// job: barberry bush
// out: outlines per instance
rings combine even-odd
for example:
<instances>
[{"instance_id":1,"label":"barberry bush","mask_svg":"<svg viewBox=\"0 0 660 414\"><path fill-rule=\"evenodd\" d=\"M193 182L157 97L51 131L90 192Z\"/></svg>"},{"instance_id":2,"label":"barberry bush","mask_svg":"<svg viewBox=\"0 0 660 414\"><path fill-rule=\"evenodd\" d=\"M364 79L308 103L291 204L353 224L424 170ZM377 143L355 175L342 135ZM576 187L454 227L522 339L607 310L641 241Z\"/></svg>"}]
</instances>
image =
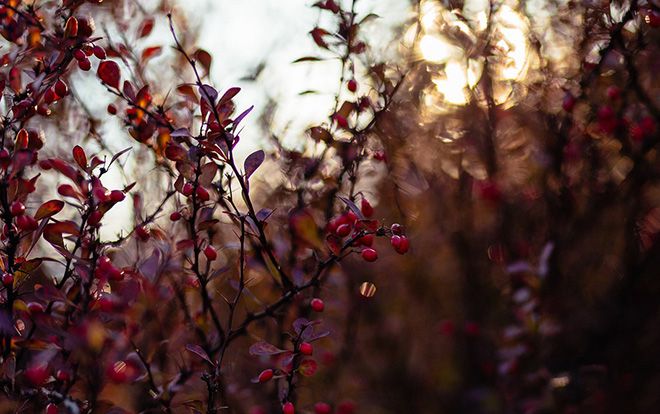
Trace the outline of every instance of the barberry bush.
<instances>
[{"instance_id":1,"label":"barberry bush","mask_svg":"<svg viewBox=\"0 0 660 414\"><path fill-rule=\"evenodd\" d=\"M410 4L411 18L400 24L395 56L378 56L373 30L384 30L375 14L361 11L368 1L323 0L309 5L319 12L319 23L307 33L318 52L295 60L296 65L332 64L338 66L337 88L326 118L309 127L292 147L279 138L266 112L257 120L252 107L237 106L238 87L219 88L211 82L212 55L194 46L195 34L167 2L3 0L0 7L2 138L0 153L1 272L0 335L0 406L4 412L97 413L145 412L256 413L452 412L483 413L655 412L658 408L657 303L660 238L658 58L660 6L653 2L534 3L417 1ZM260 125L268 138L265 149L243 154L242 128Z\"/></svg>"}]
</instances>

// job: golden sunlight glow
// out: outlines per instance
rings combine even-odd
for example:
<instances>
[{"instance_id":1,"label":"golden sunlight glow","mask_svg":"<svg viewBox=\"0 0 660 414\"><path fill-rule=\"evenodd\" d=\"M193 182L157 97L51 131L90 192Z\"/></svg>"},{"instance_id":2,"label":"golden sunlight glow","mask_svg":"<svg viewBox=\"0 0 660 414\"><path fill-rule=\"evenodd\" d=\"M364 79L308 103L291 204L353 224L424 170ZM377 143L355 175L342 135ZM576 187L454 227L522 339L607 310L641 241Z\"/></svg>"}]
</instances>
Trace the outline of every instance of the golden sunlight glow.
<instances>
[{"instance_id":1,"label":"golden sunlight glow","mask_svg":"<svg viewBox=\"0 0 660 414\"><path fill-rule=\"evenodd\" d=\"M465 90L467 86L467 72L465 67L458 61L453 60L448 62L445 67L445 76L433 79L433 83L435 84L437 89L444 97L444 99L447 103L455 105L463 105L468 102Z\"/></svg>"},{"instance_id":2,"label":"golden sunlight glow","mask_svg":"<svg viewBox=\"0 0 660 414\"><path fill-rule=\"evenodd\" d=\"M443 99L433 100L436 107L443 102L450 105L465 105L469 99L467 88L475 88L481 78L483 70L483 57L466 56L469 47L465 45L466 41L476 46L483 30L487 28L487 2L467 1L462 11L464 17L459 17L456 12L445 9L436 2L424 1L421 6L421 23L422 35L417 45L418 51L422 58L426 61L445 65L433 79L434 88ZM530 46L527 38L528 26L526 20L513 8L507 5L501 5L497 10L491 21L492 44L496 49L497 58L491 66L493 80L499 82L494 87L495 100L498 104L513 105L510 81L519 82L524 80L530 67ZM465 35L455 36L457 29ZM444 33L447 28L454 29Z\"/></svg>"},{"instance_id":3,"label":"golden sunlight glow","mask_svg":"<svg viewBox=\"0 0 660 414\"><path fill-rule=\"evenodd\" d=\"M450 49L454 47L448 42L439 37L428 35L424 35L419 42L419 48L422 55L425 60L436 63L444 63L450 58L452 54Z\"/></svg>"},{"instance_id":4,"label":"golden sunlight glow","mask_svg":"<svg viewBox=\"0 0 660 414\"><path fill-rule=\"evenodd\" d=\"M511 8L507 6L502 6L499 11L497 16L498 26L497 30L501 33L502 37L496 45L504 52L508 62L501 72L501 78L508 80L520 80L526 75L526 71L528 54L528 45L526 37L526 25L520 14L516 12Z\"/></svg>"}]
</instances>

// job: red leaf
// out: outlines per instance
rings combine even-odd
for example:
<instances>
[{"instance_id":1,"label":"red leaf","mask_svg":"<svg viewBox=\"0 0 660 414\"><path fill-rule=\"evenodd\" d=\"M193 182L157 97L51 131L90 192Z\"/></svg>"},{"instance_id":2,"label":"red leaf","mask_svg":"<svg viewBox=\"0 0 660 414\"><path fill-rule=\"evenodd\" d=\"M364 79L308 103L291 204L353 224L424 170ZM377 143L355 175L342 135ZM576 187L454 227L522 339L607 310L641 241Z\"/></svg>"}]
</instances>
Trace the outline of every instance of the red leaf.
<instances>
[{"instance_id":1,"label":"red leaf","mask_svg":"<svg viewBox=\"0 0 660 414\"><path fill-rule=\"evenodd\" d=\"M60 200L51 200L42 204L36 212L34 217L37 221L47 217L51 217L61 211L64 205L64 202Z\"/></svg>"},{"instance_id":2,"label":"red leaf","mask_svg":"<svg viewBox=\"0 0 660 414\"><path fill-rule=\"evenodd\" d=\"M107 60L100 63L98 69L97 74L102 81L109 86L114 88L118 88L120 80L120 69L117 63L111 60Z\"/></svg>"},{"instance_id":3,"label":"red leaf","mask_svg":"<svg viewBox=\"0 0 660 414\"><path fill-rule=\"evenodd\" d=\"M73 148L72 154L73 152L73 157L76 162L82 169L86 169L87 167L87 159L84 151L82 147L81 147L77 145Z\"/></svg>"},{"instance_id":4,"label":"red leaf","mask_svg":"<svg viewBox=\"0 0 660 414\"><path fill-rule=\"evenodd\" d=\"M143 22L140 29L138 38L142 38L147 36L151 33L154 26L154 19L152 18L148 18L143 21Z\"/></svg>"},{"instance_id":5,"label":"red leaf","mask_svg":"<svg viewBox=\"0 0 660 414\"><path fill-rule=\"evenodd\" d=\"M207 74L208 72L209 74L211 64L212 62L212 56L206 51L202 49L198 49L194 54L194 58L203 66Z\"/></svg>"},{"instance_id":6,"label":"red leaf","mask_svg":"<svg viewBox=\"0 0 660 414\"><path fill-rule=\"evenodd\" d=\"M151 58L160 54L162 50L162 47L158 46L153 46L155 47L150 47L145 49L142 53L141 56L141 61L145 61Z\"/></svg>"},{"instance_id":7,"label":"red leaf","mask_svg":"<svg viewBox=\"0 0 660 414\"><path fill-rule=\"evenodd\" d=\"M232 87L227 90L220 99L218 103L218 107L219 106L229 101L240 92L241 88L237 87Z\"/></svg>"}]
</instances>

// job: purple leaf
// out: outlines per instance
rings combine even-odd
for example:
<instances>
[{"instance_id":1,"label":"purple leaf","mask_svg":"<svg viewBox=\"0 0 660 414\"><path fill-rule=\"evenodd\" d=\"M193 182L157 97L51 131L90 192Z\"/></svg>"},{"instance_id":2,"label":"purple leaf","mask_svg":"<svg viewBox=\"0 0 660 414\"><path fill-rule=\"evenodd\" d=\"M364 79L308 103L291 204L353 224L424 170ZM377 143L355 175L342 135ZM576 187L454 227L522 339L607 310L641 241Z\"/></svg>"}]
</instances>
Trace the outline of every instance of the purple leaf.
<instances>
[{"instance_id":1,"label":"purple leaf","mask_svg":"<svg viewBox=\"0 0 660 414\"><path fill-rule=\"evenodd\" d=\"M250 346L249 351L250 355L260 356L263 355L276 355L281 354L287 352L287 351L276 347L273 345L264 341L259 341Z\"/></svg>"},{"instance_id":2,"label":"purple leaf","mask_svg":"<svg viewBox=\"0 0 660 414\"><path fill-rule=\"evenodd\" d=\"M200 96L205 100L211 105L214 105L218 95L218 93L212 86L204 84L200 87L199 88Z\"/></svg>"},{"instance_id":3,"label":"purple leaf","mask_svg":"<svg viewBox=\"0 0 660 414\"><path fill-rule=\"evenodd\" d=\"M212 366L216 366L215 365L211 360L205 350L198 345L192 344L187 344L186 346L186 350L193 353L203 359L207 362Z\"/></svg>"},{"instance_id":4,"label":"purple leaf","mask_svg":"<svg viewBox=\"0 0 660 414\"><path fill-rule=\"evenodd\" d=\"M242 120L244 118L253 110L254 106L250 106L249 108L242 112L239 116L234 119L233 124L233 126L235 129Z\"/></svg>"},{"instance_id":5,"label":"purple leaf","mask_svg":"<svg viewBox=\"0 0 660 414\"><path fill-rule=\"evenodd\" d=\"M244 167L246 180L250 177L263 162L265 158L265 154L263 150L258 150L247 157L244 163Z\"/></svg>"},{"instance_id":6,"label":"purple leaf","mask_svg":"<svg viewBox=\"0 0 660 414\"><path fill-rule=\"evenodd\" d=\"M360 208L357 207L353 201L343 196L338 196L338 198L344 202L349 208L352 212L356 214L357 218L361 220L365 220L365 218L360 209Z\"/></svg>"}]
</instances>

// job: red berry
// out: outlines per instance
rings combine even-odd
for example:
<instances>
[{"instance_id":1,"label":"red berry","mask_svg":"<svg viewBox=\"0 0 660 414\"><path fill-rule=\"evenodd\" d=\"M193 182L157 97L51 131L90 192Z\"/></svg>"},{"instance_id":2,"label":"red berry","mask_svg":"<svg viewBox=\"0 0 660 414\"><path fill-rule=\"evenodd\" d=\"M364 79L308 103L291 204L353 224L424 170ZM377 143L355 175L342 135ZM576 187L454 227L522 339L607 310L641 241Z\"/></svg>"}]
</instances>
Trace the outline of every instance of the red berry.
<instances>
[{"instance_id":1,"label":"red berry","mask_svg":"<svg viewBox=\"0 0 660 414\"><path fill-rule=\"evenodd\" d=\"M114 266L112 266L106 270L107 276L109 280L116 281L120 281L124 279L124 271Z\"/></svg>"},{"instance_id":2,"label":"red berry","mask_svg":"<svg viewBox=\"0 0 660 414\"><path fill-rule=\"evenodd\" d=\"M208 201L210 198L209 192L203 187L202 186L198 186L196 190L196 194L198 199L203 202Z\"/></svg>"},{"instance_id":3,"label":"red berry","mask_svg":"<svg viewBox=\"0 0 660 414\"><path fill-rule=\"evenodd\" d=\"M116 115L117 113L117 109L115 105L113 104L109 104L107 108L107 112L112 115Z\"/></svg>"},{"instance_id":4,"label":"red berry","mask_svg":"<svg viewBox=\"0 0 660 414\"><path fill-rule=\"evenodd\" d=\"M170 214L170 220L174 222L175 222L181 219L182 217L181 213L177 211L176 211Z\"/></svg>"},{"instance_id":5,"label":"red berry","mask_svg":"<svg viewBox=\"0 0 660 414\"><path fill-rule=\"evenodd\" d=\"M42 304L37 302L30 302L26 305L28 312L32 315L34 315L43 313L45 309L44 308Z\"/></svg>"},{"instance_id":6,"label":"red berry","mask_svg":"<svg viewBox=\"0 0 660 414\"><path fill-rule=\"evenodd\" d=\"M361 255L364 260L368 262L373 262L377 260L378 259L378 255L376 251L376 250L369 248L364 248L366 249L362 250Z\"/></svg>"},{"instance_id":7,"label":"red berry","mask_svg":"<svg viewBox=\"0 0 660 414\"><path fill-rule=\"evenodd\" d=\"M313 298L310 303L312 310L316 312L323 312L325 306L323 300L319 298Z\"/></svg>"},{"instance_id":8,"label":"red berry","mask_svg":"<svg viewBox=\"0 0 660 414\"><path fill-rule=\"evenodd\" d=\"M14 276L10 273L4 273L1 279L2 283L5 287L9 287L13 286L14 278Z\"/></svg>"},{"instance_id":9,"label":"red berry","mask_svg":"<svg viewBox=\"0 0 660 414\"><path fill-rule=\"evenodd\" d=\"M282 408L283 414L295 414L295 408L292 402L287 402L283 404Z\"/></svg>"},{"instance_id":10,"label":"red berry","mask_svg":"<svg viewBox=\"0 0 660 414\"><path fill-rule=\"evenodd\" d=\"M44 95L44 101L46 104L50 104L56 100L58 98L52 88L48 88L50 89L47 89Z\"/></svg>"},{"instance_id":11,"label":"red berry","mask_svg":"<svg viewBox=\"0 0 660 414\"><path fill-rule=\"evenodd\" d=\"M112 190L110 194L110 200L113 202L120 202L124 200L125 199L125 195L122 191L118 190Z\"/></svg>"},{"instance_id":12,"label":"red berry","mask_svg":"<svg viewBox=\"0 0 660 414\"><path fill-rule=\"evenodd\" d=\"M106 270L111 269L112 265L111 261L108 256L104 255L101 255L97 260L97 266L99 269Z\"/></svg>"},{"instance_id":13,"label":"red berry","mask_svg":"<svg viewBox=\"0 0 660 414\"><path fill-rule=\"evenodd\" d=\"M63 382L68 381L71 379L70 373L68 371L60 369L56 373L56 379Z\"/></svg>"},{"instance_id":14,"label":"red berry","mask_svg":"<svg viewBox=\"0 0 660 414\"><path fill-rule=\"evenodd\" d=\"M271 369L266 369L259 374L258 379L259 382L262 383L269 381L273 376L273 370Z\"/></svg>"},{"instance_id":15,"label":"red berry","mask_svg":"<svg viewBox=\"0 0 660 414\"><path fill-rule=\"evenodd\" d=\"M185 183L182 188L182 194L188 197L191 195L192 195L194 189L193 184L188 182L189 183Z\"/></svg>"},{"instance_id":16,"label":"red berry","mask_svg":"<svg viewBox=\"0 0 660 414\"><path fill-rule=\"evenodd\" d=\"M372 216L374 212L374 209L366 198L362 198L361 203L361 212L362 212L364 216L368 218Z\"/></svg>"},{"instance_id":17,"label":"red berry","mask_svg":"<svg viewBox=\"0 0 660 414\"><path fill-rule=\"evenodd\" d=\"M93 53L97 58L102 60L106 58L107 57L106 54L105 50L101 47L99 46L94 46L92 50L93 50Z\"/></svg>"},{"instance_id":18,"label":"red berry","mask_svg":"<svg viewBox=\"0 0 660 414\"><path fill-rule=\"evenodd\" d=\"M639 123L640 126L646 134L650 135L654 133L655 133L656 128L656 124L654 120L651 116L644 116Z\"/></svg>"},{"instance_id":19,"label":"red berry","mask_svg":"<svg viewBox=\"0 0 660 414\"><path fill-rule=\"evenodd\" d=\"M339 226L338 225L336 232L337 235L341 237L345 237L349 235L351 231L351 226L348 224L343 224Z\"/></svg>"},{"instance_id":20,"label":"red berry","mask_svg":"<svg viewBox=\"0 0 660 414\"><path fill-rule=\"evenodd\" d=\"M601 107L600 107L597 114L600 121L608 120L613 118L615 114L613 109L609 105L605 105Z\"/></svg>"},{"instance_id":21,"label":"red berry","mask_svg":"<svg viewBox=\"0 0 660 414\"><path fill-rule=\"evenodd\" d=\"M41 386L45 383L49 376L48 366L45 362L33 365L32 365L25 370L25 375L29 382L36 386Z\"/></svg>"},{"instance_id":22,"label":"red berry","mask_svg":"<svg viewBox=\"0 0 660 414\"><path fill-rule=\"evenodd\" d=\"M140 225L141 226L136 227L135 232L139 239L143 241L147 241L150 237L150 233L149 229L144 226Z\"/></svg>"},{"instance_id":23,"label":"red berry","mask_svg":"<svg viewBox=\"0 0 660 414\"><path fill-rule=\"evenodd\" d=\"M217 253L215 248L211 245L207 245L203 252L205 256L206 256L208 260L213 261L217 259Z\"/></svg>"},{"instance_id":24,"label":"red berry","mask_svg":"<svg viewBox=\"0 0 660 414\"><path fill-rule=\"evenodd\" d=\"M317 414L330 414L332 410L330 405L324 402L319 402L314 405L314 413Z\"/></svg>"},{"instance_id":25,"label":"red berry","mask_svg":"<svg viewBox=\"0 0 660 414\"><path fill-rule=\"evenodd\" d=\"M46 414L56 414L58 413L58 409L56 404L54 403L49 403L46 408Z\"/></svg>"},{"instance_id":26,"label":"red berry","mask_svg":"<svg viewBox=\"0 0 660 414\"><path fill-rule=\"evenodd\" d=\"M348 81L347 86L348 90L352 92L356 92L358 86L356 80L352 79Z\"/></svg>"},{"instance_id":27,"label":"red berry","mask_svg":"<svg viewBox=\"0 0 660 414\"><path fill-rule=\"evenodd\" d=\"M38 222L32 217L28 215L21 215L16 218L16 225L20 230L29 232L38 229Z\"/></svg>"},{"instance_id":28,"label":"red berry","mask_svg":"<svg viewBox=\"0 0 660 414\"><path fill-rule=\"evenodd\" d=\"M301 354L310 356L311 355L313 354L313 345L307 342L304 342L300 344L299 349Z\"/></svg>"},{"instance_id":29,"label":"red berry","mask_svg":"<svg viewBox=\"0 0 660 414\"><path fill-rule=\"evenodd\" d=\"M405 254L409 249L409 239L405 236L400 236L394 235L391 239L391 243L396 252L400 254Z\"/></svg>"},{"instance_id":30,"label":"red berry","mask_svg":"<svg viewBox=\"0 0 660 414\"><path fill-rule=\"evenodd\" d=\"M644 19L647 24L654 28L656 28L660 27L660 12L655 10L651 10L649 9L646 14L646 15Z\"/></svg>"},{"instance_id":31,"label":"red berry","mask_svg":"<svg viewBox=\"0 0 660 414\"><path fill-rule=\"evenodd\" d=\"M391 232L395 235L402 235L403 233L403 229L402 225L398 224L399 223L395 223L391 225Z\"/></svg>"},{"instance_id":32,"label":"red berry","mask_svg":"<svg viewBox=\"0 0 660 414\"><path fill-rule=\"evenodd\" d=\"M100 310L103 312L109 313L114 311L115 307L115 302L111 296L107 295L103 295L97 299L97 302Z\"/></svg>"},{"instance_id":33,"label":"red berry","mask_svg":"<svg viewBox=\"0 0 660 414\"><path fill-rule=\"evenodd\" d=\"M10 209L12 216L20 216L24 214L25 212L25 208L24 204L19 201L15 201L11 204Z\"/></svg>"},{"instance_id":34,"label":"red berry","mask_svg":"<svg viewBox=\"0 0 660 414\"><path fill-rule=\"evenodd\" d=\"M445 336L452 336L455 332L455 325L453 321L449 320L445 320L440 323L439 329L441 334Z\"/></svg>"},{"instance_id":35,"label":"red berry","mask_svg":"<svg viewBox=\"0 0 660 414\"><path fill-rule=\"evenodd\" d=\"M480 331L480 328L478 323L472 321L468 321L467 323L466 321L464 328L466 335L471 336L475 336L479 335Z\"/></svg>"},{"instance_id":36,"label":"red berry","mask_svg":"<svg viewBox=\"0 0 660 414\"><path fill-rule=\"evenodd\" d=\"M616 100L620 98L621 94L621 90L619 87L615 86L610 86L606 91L608 99L612 100Z\"/></svg>"},{"instance_id":37,"label":"red berry","mask_svg":"<svg viewBox=\"0 0 660 414\"><path fill-rule=\"evenodd\" d=\"M630 129L630 136L633 141L638 143L643 141L645 137L645 132L641 126L639 125L633 125Z\"/></svg>"},{"instance_id":38,"label":"red berry","mask_svg":"<svg viewBox=\"0 0 660 414\"><path fill-rule=\"evenodd\" d=\"M85 57L84 59L80 60L78 60L78 65L81 70L85 71L89 71L91 68L91 62Z\"/></svg>"},{"instance_id":39,"label":"red berry","mask_svg":"<svg viewBox=\"0 0 660 414\"><path fill-rule=\"evenodd\" d=\"M353 414L355 411L355 404L351 401L343 401L338 405L337 410L337 414Z\"/></svg>"},{"instance_id":40,"label":"red berry","mask_svg":"<svg viewBox=\"0 0 660 414\"><path fill-rule=\"evenodd\" d=\"M370 247L373 245L374 239L374 235L372 234L366 234L356 241L360 244L364 246Z\"/></svg>"},{"instance_id":41,"label":"red berry","mask_svg":"<svg viewBox=\"0 0 660 414\"><path fill-rule=\"evenodd\" d=\"M85 54L81 49L78 49L74 51L74 58L79 61L86 60L87 58Z\"/></svg>"},{"instance_id":42,"label":"red berry","mask_svg":"<svg viewBox=\"0 0 660 414\"><path fill-rule=\"evenodd\" d=\"M54 88L55 93L60 97L64 97L64 96L68 95L69 91L68 87L66 83L60 79L55 83Z\"/></svg>"},{"instance_id":43,"label":"red berry","mask_svg":"<svg viewBox=\"0 0 660 414\"><path fill-rule=\"evenodd\" d=\"M126 362L122 361L118 361L108 367L107 371L107 375L110 380L117 383L122 383L126 382L129 378L129 374L132 370L130 366Z\"/></svg>"}]
</instances>

